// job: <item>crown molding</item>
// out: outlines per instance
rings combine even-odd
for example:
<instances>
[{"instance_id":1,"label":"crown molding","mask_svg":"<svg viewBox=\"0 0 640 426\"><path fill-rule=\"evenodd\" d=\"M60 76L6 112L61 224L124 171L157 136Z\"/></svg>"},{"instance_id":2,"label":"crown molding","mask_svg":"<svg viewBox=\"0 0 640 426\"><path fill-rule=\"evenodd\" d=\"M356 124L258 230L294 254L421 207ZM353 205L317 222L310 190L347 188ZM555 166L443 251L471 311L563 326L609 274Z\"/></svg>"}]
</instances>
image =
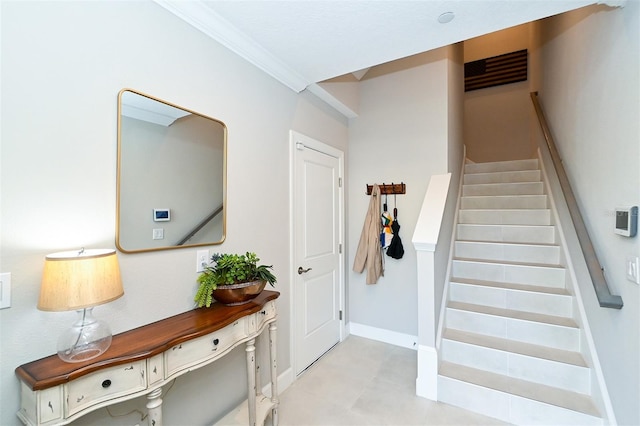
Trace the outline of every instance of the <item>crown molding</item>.
<instances>
[{"instance_id":1,"label":"crown molding","mask_svg":"<svg viewBox=\"0 0 640 426\"><path fill-rule=\"evenodd\" d=\"M601 4L603 4L612 7L625 7L627 0L601 0L596 3Z\"/></svg>"},{"instance_id":2,"label":"crown molding","mask_svg":"<svg viewBox=\"0 0 640 426\"><path fill-rule=\"evenodd\" d=\"M359 117L357 113L347 106L336 97L327 91L318 84L314 83L309 85L306 89L311 93L326 103L337 111L343 115L348 118L354 118Z\"/></svg>"},{"instance_id":3,"label":"crown molding","mask_svg":"<svg viewBox=\"0 0 640 426\"><path fill-rule=\"evenodd\" d=\"M252 39L239 31L236 27L222 17L201 1L153 0L159 5L218 42L299 94L304 89L311 83L266 50Z\"/></svg>"}]
</instances>

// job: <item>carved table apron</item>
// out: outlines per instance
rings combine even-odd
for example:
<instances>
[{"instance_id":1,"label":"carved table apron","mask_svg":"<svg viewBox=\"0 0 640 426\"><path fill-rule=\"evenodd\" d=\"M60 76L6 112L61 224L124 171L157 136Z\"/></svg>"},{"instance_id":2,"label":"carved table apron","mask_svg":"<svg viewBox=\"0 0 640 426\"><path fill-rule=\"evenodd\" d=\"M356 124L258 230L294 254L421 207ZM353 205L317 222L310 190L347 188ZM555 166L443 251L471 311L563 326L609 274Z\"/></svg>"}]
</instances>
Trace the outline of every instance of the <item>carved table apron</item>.
<instances>
[{"instance_id":1,"label":"carved table apron","mask_svg":"<svg viewBox=\"0 0 640 426\"><path fill-rule=\"evenodd\" d=\"M278 423L278 404L276 350L276 300L280 293L264 290L258 297L246 304L238 306L226 306L216 303L212 307L193 310L113 336L111 347L99 357L80 363L66 363L54 355L22 365L15 370L21 382L21 408L17 414L26 425L65 425L94 410L143 395L147 395L148 425L162 426L162 386L179 376L209 364L225 355L241 343L246 344L249 426L262 422L271 411L274 426ZM267 326L269 330L270 371L271 375L271 398L262 395L256 377L256 339Z\"/></svg>"}]
</instances>

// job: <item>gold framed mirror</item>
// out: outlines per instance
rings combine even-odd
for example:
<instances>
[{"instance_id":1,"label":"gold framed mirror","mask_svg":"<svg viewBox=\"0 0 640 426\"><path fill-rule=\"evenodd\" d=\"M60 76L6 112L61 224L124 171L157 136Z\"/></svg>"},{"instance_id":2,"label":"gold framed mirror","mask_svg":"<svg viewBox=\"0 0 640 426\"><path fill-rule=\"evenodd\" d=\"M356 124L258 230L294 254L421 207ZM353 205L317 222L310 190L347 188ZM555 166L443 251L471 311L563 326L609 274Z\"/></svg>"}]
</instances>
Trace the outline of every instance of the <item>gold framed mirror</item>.
<instances>
[{"instance_id":1,"label":"gold framed mirror","mask_svg":"<svg viewBox=\"0 0 640 426\"><path fill-rule=\"evenodd\" d=\"M131 89L122 89L118 95L117 211L116 245L119 250L129 253L219 244L224 241L226 230L226 166L227 128L223 122Z\"/></svg>"}]
</instances>

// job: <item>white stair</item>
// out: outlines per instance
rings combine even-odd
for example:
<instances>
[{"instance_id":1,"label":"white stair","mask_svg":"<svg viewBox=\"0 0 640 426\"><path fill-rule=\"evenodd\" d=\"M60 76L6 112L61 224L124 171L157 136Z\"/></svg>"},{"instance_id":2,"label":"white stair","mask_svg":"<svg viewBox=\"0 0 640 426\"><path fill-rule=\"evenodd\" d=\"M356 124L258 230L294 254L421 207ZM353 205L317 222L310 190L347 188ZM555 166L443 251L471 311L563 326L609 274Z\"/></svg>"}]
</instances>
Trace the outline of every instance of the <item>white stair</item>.
<instances>
[{"instance_id":1,"label":"white stair","mask_svg":"<svg viewBox=\"0 0 640 426\"><path fill-rule=\"evenodd\" d=\"M534 160L466 164L457 228L442 338L440 346L440 364L438 382L438 400L516 424L568 425L602 425L603 421L590 395L592 387L592 371L580 353L581 330L574 319L574 298L566 289L567 276L562 256L537 160Z\"/></svg>"}]
</instances>

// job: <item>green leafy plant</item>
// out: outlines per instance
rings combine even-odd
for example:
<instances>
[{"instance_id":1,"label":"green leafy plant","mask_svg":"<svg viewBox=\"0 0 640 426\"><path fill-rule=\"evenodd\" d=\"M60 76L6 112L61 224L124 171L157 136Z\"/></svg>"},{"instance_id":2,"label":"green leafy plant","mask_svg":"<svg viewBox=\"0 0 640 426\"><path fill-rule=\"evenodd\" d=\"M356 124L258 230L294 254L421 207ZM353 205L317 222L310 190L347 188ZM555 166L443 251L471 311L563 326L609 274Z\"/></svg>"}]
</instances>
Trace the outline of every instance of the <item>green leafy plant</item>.
<instances>
[{"instance_id":1,"label":"green leafy plant","mask_svg":"<svg viewBox=\"0 0 640 426\"><path fill-rule=\"evenodd\" d=\"M211 258L211 262L198 277L199 286L194 299L198 307L204 306L209 307L213 301L213 290L220 286L256 281L265 281L272 286L278 281L270 270L274 267L271 265L258 265L259 259L255 253L248 252L244 255L232 254L214 254Z\"/></svg>"}]
</instances>

